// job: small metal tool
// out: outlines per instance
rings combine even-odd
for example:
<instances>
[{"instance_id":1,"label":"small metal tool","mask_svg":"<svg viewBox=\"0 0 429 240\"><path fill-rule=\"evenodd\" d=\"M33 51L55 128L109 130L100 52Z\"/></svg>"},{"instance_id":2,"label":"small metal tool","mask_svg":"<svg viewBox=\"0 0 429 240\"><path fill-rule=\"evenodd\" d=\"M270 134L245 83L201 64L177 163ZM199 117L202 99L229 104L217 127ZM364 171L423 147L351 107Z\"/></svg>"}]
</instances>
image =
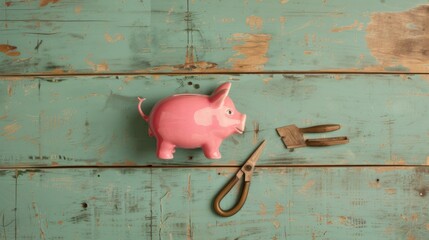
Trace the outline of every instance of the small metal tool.
<instances>
[{"instance_id":1,"label":"small metal tool","mask_svg":"<svg viewBox=\"0 0 429 240\"><path fill-rule=\"evenodd\" d=\"M266 145L266 141L264 140L248 159L236 174L223 189L222 188L215 198L213 203L214 211L219 215L223 217L228 217L233 215L237 213L243 206L246 200L249 191L250 183L256 163L259 159L260 156ZM223 199L238 182L243 176L244 174L244 183L241 191L241 195L237 203L233 207L228 210L221 209L220 203Z\"/></svg>"},{"instance_id":2,"label":"small metal tool","mask_svg":"<svg viewBox=\"0 0 429 240\"><path fill-rule=\"evenodd\" d=\"M286 146L289 149L297 148L309 146L315 147L330 146L334 145L345 144L349 142L349 140L347 136L324 138L308 139L304 139L304 133L322 133L334 131L338 130L341 126L338 124L327 124L323 125L312 126L305 128L299 128L295 125L289 125L277 128L276 130Z\"/></svg>"}]
</instances>

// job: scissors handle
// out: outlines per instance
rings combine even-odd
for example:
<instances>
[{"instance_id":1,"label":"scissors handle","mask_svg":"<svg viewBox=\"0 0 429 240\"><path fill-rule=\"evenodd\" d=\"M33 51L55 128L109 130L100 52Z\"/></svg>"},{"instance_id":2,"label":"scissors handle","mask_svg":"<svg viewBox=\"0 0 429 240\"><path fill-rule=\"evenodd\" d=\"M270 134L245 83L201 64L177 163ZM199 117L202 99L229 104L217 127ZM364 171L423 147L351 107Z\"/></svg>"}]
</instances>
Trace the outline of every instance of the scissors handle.
<instances>
[{"instance_id":1,"label":"scissors handle","mask_svg":"<svg viewBox=\"0 0 429 240\"><path fill-rule=\"evenodd\" d=\"M233 215L237 213L243 206L247 198L247 197L249 190L250 185L250 181L244 181L244 185L241 192L241 195L238 201L233 207L228 210L223 210L220 205L220 203L223 199L237 183L240 179L239 177L235 176L230 181L218 194L214 200L213 206L216 213L221 216L224 217L228 217Z\"/></svg>"}]
</instances>

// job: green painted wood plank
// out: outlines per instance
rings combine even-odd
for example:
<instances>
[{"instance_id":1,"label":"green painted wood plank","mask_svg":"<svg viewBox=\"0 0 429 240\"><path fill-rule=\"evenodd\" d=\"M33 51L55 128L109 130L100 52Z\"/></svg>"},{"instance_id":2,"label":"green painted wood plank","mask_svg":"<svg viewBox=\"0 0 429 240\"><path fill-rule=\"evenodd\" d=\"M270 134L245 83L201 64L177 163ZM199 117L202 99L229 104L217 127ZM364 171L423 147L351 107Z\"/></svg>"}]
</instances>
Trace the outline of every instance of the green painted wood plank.
<instances>
[{"instance_id":1,"label":"green painted wood plank","mask_svg":"<svg viewBox=\"0 0 429 240\"><path fill-rule=\"evenodd\" d=\"M17 73L52 72L56 73L67 72L96 72L129 70L135 68L147 67L150 56L150 1L107 1L103 0L93 1L12 1L8 8L2 3L0 19L2 21L0 43L15 46L19 56L11 56L1 53L0 64L2 73ZM41 6L42 2L47 2L45 6Z\"/></svg>"},{"instance_id":2,"label":"green painted wood plank","mask_svg":"<svg viewBox=\"0 0 429 240\"><path fill-rule=\"evenodd\" d=\"M16 192L17 180L15 172L16 171L0 170L0 187L1 191L0 198L0 239L12 239L16 237L16 233L15 228L17 223L16 220L16 210L15 212L16 204Z\"/></svg>"},{"instance_id":3,"label":"green painted wood plank","mask_svg":"<svg viewBox=\"0 0 429 240\"><path fill-rule=\"evenodd\" d=\"M131 177L127 177L129 170L125 169L104 171L71 169L58 171L38 171L24 170L19 178L18 221L18 239L145 239L149 239L151 234L151 174L131 174Z\"/></svg>"},{"instance_id":4,"label":"green painted wood plank","mask_svg":"<svg viewBox=\"0 0 429 240\"><path fill-rule=\"evenodd\" d=\"M418 76L388 75L203 75L199 76L139 76L59 78L55 79L39 78L17 81L0 81L0 99L4 102L0 117L0 144L1 148L0 161L2 166L14 166L125 165L235 165L240 164L253 150L259 141L267 139L268 145L259 164L341 164L364 165L378 164L423 165L428 164L429 158L427 147L429 143L428 107L429 86L428 81ZM172 161L159 161L155 155L155 139L148 136L146 124L137 113L137 96L147 97L143 107L147 114L154 104L161 99L175 93L209 93L217 86L224 81L233 81L230 97L234 100L238 110L248 115L245 134L233 136L224 141L221 147L222 160L206 160L201 150L190 150L178 149ZM286 149L274 129L291 123L302 127L326 123L338 123L343 126L339 131L321 135L305 135L309 138L346 135L350 138L350 144L326 148L301 148L291 152ZM257 124L260 131L255 131Z\"/></svg>"},{"instance_id":5,"label":"green painted wood plank","mask_svg":"<svg viewBox=\"0 0 429 240\"><path fill-rule=\"evenodd\" d=\"M19 177L18 226L18 239L34 238L47 239L134 239L139 238L150 239L235 239L239 238L252 239L425 239L429 230L429 204L427 200L429 188L429 167L363 167L361 168L257 168L246 204L240 212L229 218L218 217L211 209L211 201L219 189L229 180L236 168L160 169L71 169L44 170L36 172L26 171L21 172ZM231 204L236 193L235 188L224 204Z\"/></svg>"},{"instance_id":6,"label":"green painted wood plank","mask_svg":"<svg viewBox=\"0 0 429 240\"><path fill-rule=\"evenodd\" d=\"M156 72L187 71L224 72L335 70L342 71L395 71L428 72L427 21L427 0L354 1L334 0L324 1L320 0L244 1L165 0L161 1L117 1L113 0L73 1L8 1L0 6L0 74L49 73Z\"/></svg>"},{"instance_id":7,"label":"green painted wood plank","mask_svg":"<svg viewBox=\"0 0 429 240\"><path fill-rule=\"evenodd\" d=\"M18 164L21 162L20 158L27 159L31 156L40 156L40 131L39 127L40 117L40 88L39 81L2 81L0 89L1 89L0 100L1 105L0 116L1 125L0 130L0 151L3 156L2 161L6 161L12 164Z\"/></svg>"}]
</instances>

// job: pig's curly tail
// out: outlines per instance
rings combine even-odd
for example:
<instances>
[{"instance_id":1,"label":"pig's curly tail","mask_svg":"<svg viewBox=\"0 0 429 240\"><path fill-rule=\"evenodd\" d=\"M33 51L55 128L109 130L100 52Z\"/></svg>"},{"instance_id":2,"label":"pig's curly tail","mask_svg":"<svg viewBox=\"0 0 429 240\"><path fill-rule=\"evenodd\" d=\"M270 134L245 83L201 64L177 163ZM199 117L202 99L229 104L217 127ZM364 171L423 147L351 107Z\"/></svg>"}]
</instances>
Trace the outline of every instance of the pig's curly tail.
<instances>
[{"instance_id":1,"label":"pig's curly tail","mask_svg":"<svg viewBox=\"0 0 429 240\"><path fill-rule=\"evenodd\" d=\"M145 115L141 108L141 106L143 102L144 100L145 102L145 98L142 98L138 97L139 102L138 107L139 112L143 119L147 122L148 122L149 118L149 116Z\"/></svg>"}]
</instances>

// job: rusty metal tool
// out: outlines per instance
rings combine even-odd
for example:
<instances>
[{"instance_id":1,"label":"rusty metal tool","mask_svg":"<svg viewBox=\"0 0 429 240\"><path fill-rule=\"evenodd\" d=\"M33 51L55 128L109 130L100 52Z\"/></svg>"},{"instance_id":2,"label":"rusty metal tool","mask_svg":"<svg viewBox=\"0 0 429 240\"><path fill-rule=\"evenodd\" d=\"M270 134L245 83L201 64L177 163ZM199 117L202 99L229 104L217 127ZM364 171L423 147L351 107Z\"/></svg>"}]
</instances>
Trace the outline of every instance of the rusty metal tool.
<instances>
[{"instance_id":1,"label":"rusty metal tool","mask_svg":"<svg viewBox=\"0 0 429 240\"><path fill-rule=\"evenodd\" d=\"M260 156L266 145L266 141L264 140L248 159L232 179L227 183L223 189L221 189L215 198L213 204L214 211L219 215L223 217L228 217L233 215L237 213L243 206L246 200L249 191L250 183L256 163L259 159ZM233 207L228 210L221 209L220 203L222 200L238 182L243 176L244 174L244 181L240 196L238 201Z\"/></svg>"},{"instance_id":2,"label":"rusty metal tool","mask_svg":"<svg viewBox=\"0 0 429 240\"><path fill-rule=\"evenodd\" d=\"M276 129L279 135L282 139L286 147L289 149L304 147L308 146L315 147L331 146L334 145L345 144L349 142L349 140L347 136L334 137L324 138L308 139L304 139L304 133L321 133L330 132L338 130L341 126L338 124L326 124L324 125L320 125L303 128L300 128L295 125L289 125L281 127Z\"/></svg>"}]
</instances>

